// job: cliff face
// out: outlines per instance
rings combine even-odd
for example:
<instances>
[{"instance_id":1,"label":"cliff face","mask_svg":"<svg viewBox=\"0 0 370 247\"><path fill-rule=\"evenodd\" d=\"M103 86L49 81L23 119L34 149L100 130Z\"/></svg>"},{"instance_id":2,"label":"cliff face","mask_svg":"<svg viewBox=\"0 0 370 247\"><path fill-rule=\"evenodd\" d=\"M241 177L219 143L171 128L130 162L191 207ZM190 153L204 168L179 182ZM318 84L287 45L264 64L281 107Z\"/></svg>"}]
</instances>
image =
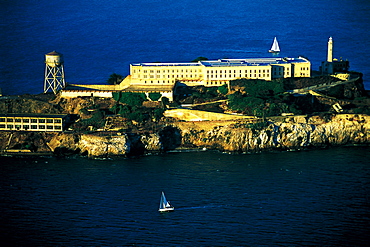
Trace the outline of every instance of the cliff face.
<instances>
[{"instance_id":1,"label":"cliff face","mask_svg":"<svg viewBox=\"0 0 370 247\"><path fill-rule=\"evenodd\" d=\"M262 150L268 150L277 149L284 150L326 146L331 145L360 144L370 144L369 122L370 118L367 116L352 116L338 115L329 119L325 119L320 117L302 118L291 118L284 122L276 121L271 121L264 125L240 123L220 124L205 123L200 127L192 123L180 123L176 126L181 130L182 136L182 145L201 147L236 152L254 152Z\"/></svg>"},{"instance_id":2,"label":"cliff face","mask_svg":"<svg viewBox=\"0 0 370 247\"><path fill-rule=\"evenodd\" d=\"M93 156L120 155L126 155L130 150L131 143L126 135L103 136L88 134L64 134L63 133L54 136L49 142L48 145L52 151L58 154L75 153L81 154L89 156Z\"/></svg>"},{"instance_id":3,"label":"cliff face","mask_svg":"<svg viewBox=\"0 0 370 247\"><path fill-rule=\"evenodd\" d=\"M256 152L266 150L283 150L321 147L351 144L370 144L370 117L366 115L343 115L304 117L295 117L272 119L264 123L249 123L245 121L210 121L188 122L176 122L157 133L137 135L139 134L110 133L105 135L98 132L96 134L62 133L1 132L0 149L29 149L34 152L45 152L50 150L56 154L80 154L92 157L115 155L139 155L144 153L171 150L178 148L204 148L235 152Z\"/></svg>"}]
</instances>

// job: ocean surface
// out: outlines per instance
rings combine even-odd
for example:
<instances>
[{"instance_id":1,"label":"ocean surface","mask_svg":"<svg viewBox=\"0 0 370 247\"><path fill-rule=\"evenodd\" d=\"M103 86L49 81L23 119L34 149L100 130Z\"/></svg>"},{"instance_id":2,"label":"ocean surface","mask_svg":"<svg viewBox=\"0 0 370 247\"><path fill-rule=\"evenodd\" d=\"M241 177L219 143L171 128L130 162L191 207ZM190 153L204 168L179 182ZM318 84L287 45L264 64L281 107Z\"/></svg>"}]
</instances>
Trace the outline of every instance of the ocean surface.
<instances>
[{"instance_id":1,"label":"ocean surface","mask_svg":"<svg viewBox=\"0 0 370 247\"><path fill-rule=\"evenodd\" d=\"M365 246L370 235L370 147L340 147L311 151L231 155L212 151L155 155L131 159L94 160L83 158L30 157L24 158L0 157L0 237L3 246L263 246ZM275 35L278 39L282 50L280 56L296 57L302 55L311 60L314 70L326 59L328 37L333 36L335 58L349 59L352 70L364 73L365 87L370 90L370 69L365 59L370 52L370 2L366 0L261 0L257 1L237 0L184 0L180 1L158 0L90 0L60 1L0 0L0 87L4 95L35 94L42 93L45 64L43 55L54 50L64 54L66 79L68 83L91 84L105 84L110 74L128 75L130 62L186 62L201 56L211 59L228 58L269 57L268 51ZM160 214L158 208L161 191L165 192L167 197L177 209L173 212Z\"/></svg>"},{"instance_id":2,"label":"ocean surface","mask_svg":"<svg viewBox=\"0 0 370 247\"><path fill-rule=\"evenodd\" d=\"M369 147L339 147L324 150L233 155L211 151L184 153L171 153L131 159L117 158L110 160L92 160L84 158L17 158L1 157L0 198L0 235L2 242L14 246L367 246L370 233L370 186ZM165 192L167 198L175 207L175 212L159 213L158 209L161 191Z\"/></svg>"},{"instance_id":3,"label":"ocean surface","mask_svg":"<svg viewBox=\"0 0 370 247\"><path fill-rule=\"evenodd\" d=\"M255 0L183 0L179 1L163 0L78 0L70 1L40 0L36 1L26 0L0 0L0 87L5 95L32 93L42 93L45 67L44 55L54 50L64 54L66 82L73 84L105 84L112 72L125 76L129 74L129 64L136 62L187 62L201 56L211 59L231 58L266 57L272 56L268 52L276 35L282 51L279 56L295 57L303 55L312 61L312 69L317 70L322 61L326 61L328 40L331 35L334 41L334 58L350 60L351 70L364 73L365 87L370 90L370 68L366 59L370 51L370 0Z\"/></svg>"}]
</instances>

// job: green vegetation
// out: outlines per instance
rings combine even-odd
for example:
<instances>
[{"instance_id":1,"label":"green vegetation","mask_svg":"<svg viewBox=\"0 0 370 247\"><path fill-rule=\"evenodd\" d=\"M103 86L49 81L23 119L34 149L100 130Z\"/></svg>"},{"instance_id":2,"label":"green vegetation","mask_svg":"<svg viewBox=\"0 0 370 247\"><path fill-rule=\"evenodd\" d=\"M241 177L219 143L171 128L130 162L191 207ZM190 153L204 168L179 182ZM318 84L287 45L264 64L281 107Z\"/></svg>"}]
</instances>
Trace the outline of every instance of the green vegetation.
<instances>
[{"instance_id":1,"label":"green vegetation","mask_svg":"<svg viewBox=\"0 0 370 247\"><path fill-rule=\"evenodd\" d=\"M159 93L149 93L149 98L153 101L158 101L161 97L162 95Z\"/></svg>"},{"instance_id":2,"label":"green vegetation","mask_svg":"<svg viewBox=\"0 0 370 247\"><path fill-rule=\"evenodd\" d=\"M113 73L113 75L112 73L107 81L108 84L111 85L116 85L121 83L123 79L123 76L115 73Z\"/></svg>"},{"instance_id":3,"label":"green vegetation","mask_svg":"<svg viewBox=\"0 0 370 247\"><path fill-rule=\"evenodd\" d=\"M232 87L238 91L228 95L229 102L228 106L231 110L243 113L249 115L253 115L261 117L275 116L280 115L285 112L290 112L296 114L302 114L298 106L291 102L289 98L287 98L283 95L284 89L284 85L283 80L266 81L262 80L257 80L239 79L230 82Z\"/></svg>"},{"instance_id":4,"label":"green vegetation","mask_svg":"<svg viewBox=\"0 0 370 247\"><path fill-rule=\"evenodd\" d=\"M217 89L219 93L223 95L227 95L228 91L228 88L226 84L222 85L224 86L219 86Z\"/></svg>"},{"instance_id":5,"label":"green vegetation","mask_svg":"<svg viewBox=\"0 0 370 247\"><path fill-rule=\"evenodd\" d=\"M200 57L195 58L197 59L192 60L192 62L195 62L208 60L208 58L200 56Z\"/></svg>"},{"instance_id":6,"label":"green vegetation","mask_svg":"<svg viewBox=\"0 0 370 247\"><path fill-rule=\"evenodd\" d=\"M119 92L113 93L113 97L117 102L110 110L115 114L121 115L123 117L128 120L132 120L141 123L147 122L151 120L159 121L163 116L164 109L160 108L150 108L142 107L143 102L147 100L146 95L143 93ZM149 96L153 101L157 101L161 97L161 93L150 93ZM166 98L162 98L165 100Z\"/></svg>"},{"instance_id":7,"label":"green vegetation","mask_svg":"<svg viewBox=\"0 0 370 247\"><path fill-rule=\"evenodd\" d=\"M146 99L146 95L143 93L122 92L121 92L115 92L117 93L113 93L113 98L118 102L120 102L128 105L132 107L137 106L141 106L142 104Z\"/></svg>"}]
</instances>

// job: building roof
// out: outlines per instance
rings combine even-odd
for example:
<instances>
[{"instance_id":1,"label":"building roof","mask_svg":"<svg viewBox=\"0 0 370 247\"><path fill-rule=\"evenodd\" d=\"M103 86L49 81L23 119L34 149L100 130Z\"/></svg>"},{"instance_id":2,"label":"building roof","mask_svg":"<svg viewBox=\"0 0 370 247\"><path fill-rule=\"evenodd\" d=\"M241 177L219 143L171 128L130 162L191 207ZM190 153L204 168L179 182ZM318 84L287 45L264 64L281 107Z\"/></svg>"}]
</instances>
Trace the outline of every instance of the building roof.
<instances>
[{"instance_id":1,"label":"building roof","mask_svg":"<svg viewBox=\"0 0 370 247\"><path fill-rule=\"evenodd\" d=\"M169 85L149 85L151 84L139 85L133 84L128 87L122 90L124 92L169 92L173 90L174 86L173 84Z\"/></svg>"},{"instance_id":2,"label":"building roof","mask_svg":"<svg viewBox=\"0 0 370 247\"><path fill-rule=\"evenodd\" d=\"M202 65L198 62L175 62L173 63L133 63L130 65L135 66L155 66L153 67L160 66L166 66L170 67L177 66L200 66Z\"/></svg>"},{"instance_id":3,"label":"building roof","mask_svg":"<svg viewBox=\"0 0 370 247\"><path fill-rule=\"evenodd\" d=\"M247 66L265 66L273 64L278 64L301 63L307 63L310 61L303 57L294 58L290 58L286 57L282 58L277 57L275 58L254 58L232 59L205 60L197 62L188 62L180 63L182 62L174 63L135 63L130 65L135 66L169 66L167 67L174 66L194 66L217 67L224 67Z\"/></svg>"},{"instance_id":4,"label":"building roof","mask_svg":"<svg viewBox=\"0 0 370 247\"><path fill-rule=\"evenodd\" d=\"M45 54L48 55L54 56L58 56L62 55L62 54L55 51L52 51L52 52Z\"/></svg>"},{"instance_id":5,"label":"building roof","mask_svg":"<svg viewBox=\"0 0 370 247\"><path fill-rule=\"evenodd\" d=\"M3 114L0 114L0 117L30 117L47 118L63 118L67 116L69 114L41 114L23 113L7 113Z\"/></svg>"}]
</instances>

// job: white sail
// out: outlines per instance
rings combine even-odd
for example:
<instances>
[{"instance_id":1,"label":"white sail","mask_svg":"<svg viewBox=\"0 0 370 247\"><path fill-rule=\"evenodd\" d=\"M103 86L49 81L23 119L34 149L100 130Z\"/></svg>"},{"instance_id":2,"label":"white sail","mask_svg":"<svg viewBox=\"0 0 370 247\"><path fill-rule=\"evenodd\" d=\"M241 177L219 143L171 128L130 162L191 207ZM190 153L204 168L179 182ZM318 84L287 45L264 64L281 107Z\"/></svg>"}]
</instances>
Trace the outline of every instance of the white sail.
<instances>
[{"instance_id":1,"label":"white sail","mask_svg":"<svg viewBox=\"0 0 370 247\"><path fill-rule=\"evenodd\" d=\"M276 53L280 52L280 50L278 42L275 36L271 49L270 48L269 52Z\"/></svg>"},{"instance_id":2,"label":"white sail","mask_svg":"<svg viewBox=\"0 0 370 247\"><path fill-rule=\"evenodd\" d=\"M163 191L161 197L160 201L159 210L161 212L169 211L173 211L174 209L174 208L167 200L164 194L164 193Z\"/></svg>"}]
</instances>

